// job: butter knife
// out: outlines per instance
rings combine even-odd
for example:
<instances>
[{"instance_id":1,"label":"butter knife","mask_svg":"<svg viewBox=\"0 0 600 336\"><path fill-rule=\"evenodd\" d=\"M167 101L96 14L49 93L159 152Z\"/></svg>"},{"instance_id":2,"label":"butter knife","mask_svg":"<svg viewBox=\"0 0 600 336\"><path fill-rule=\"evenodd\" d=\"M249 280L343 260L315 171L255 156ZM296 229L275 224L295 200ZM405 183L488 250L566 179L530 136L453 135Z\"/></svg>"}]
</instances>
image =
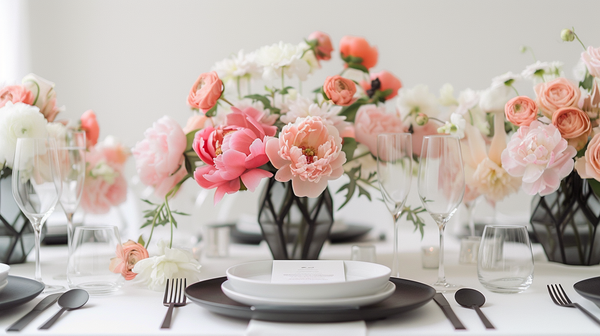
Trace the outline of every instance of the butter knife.
<instances>
[{"instance_id":1,"label":"butter knife","mask_svg":"<svg viewBox=\"0 0 600 336\"><path fill-rule=\"evenodd\" d=\"M49 295L38 303L32 310L20 319L11 325L6 331L20 331L24 328L36 317L42 312L46 309L54 304L63 293L58 293Z\"/></svg>"},{"instance_id":2,"label":"butter knife","mask_svg":"<svg viewBox=\"0 0 600 336\"><path fill-rule=\"evenodd\" d=\"M443 312L453 325L456 330L467 330L455 314L450 305L442 293L436 293L433 298L434 300L442 310Z\"/></svg>"}]
</instances>

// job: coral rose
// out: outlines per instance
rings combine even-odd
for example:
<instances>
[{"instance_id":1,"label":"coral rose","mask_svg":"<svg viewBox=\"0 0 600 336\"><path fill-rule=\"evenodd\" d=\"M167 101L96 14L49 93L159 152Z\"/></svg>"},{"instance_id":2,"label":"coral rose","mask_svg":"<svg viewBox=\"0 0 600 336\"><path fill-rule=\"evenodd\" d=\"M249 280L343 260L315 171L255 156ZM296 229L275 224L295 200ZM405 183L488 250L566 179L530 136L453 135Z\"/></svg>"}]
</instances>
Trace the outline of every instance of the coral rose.
<instances>
[{"instance_id":1,"label":"coral rose","mask_svg":"<svg viewBox=\"0 0 600 336\"><path fill-rule=\"evenodd\" d=\"M533 121L537 119L538 108L536 104L533 100L528 97L524 96L519 96L512 99L506 103L505 108L505 115L507 119L512 123L517 126L529 126Z\"/></svg>"},{"instance_id":2,"label":"coral rose","mask_svg":"<svg viewBox=\"0 0 600 336\"><path fill-rule=\"evenodd\" d=\"M345 153L341 151L342 147L342 139L334 126L318 117L309 117L298 119L295 123L284 126L278 138L272 138L267 141L266 152L273 166L278 169L275 178L282 183L292 180L292 185L295 195L302 197L318 197L326 188L329 180L338 179L343 173L343 165L346 161Z\"/></svg>"},{"instance_id":3,"label":"coral rose","mask_svg":"<svg viewBox=\"0 0 600 336\"><path fill-rule=\"evenodd\" d=\"M223 84L215 70L211 72L201 74L192 87L188 96L188 103L191 107L196 108L205 113L216 105L217 101L221 97L223 89Z\"/></svg>"},{"instance_id":4,"label":"coral rose","mask_svg":"<svg viewBox=\"0 0 600 336\"><path fill-rule=\"evenodd\" d=\"M537 103L543 114L547 117L551 119L554 112L559 109L564 107L577 106L581 95L581 93L578 87L567 79L561 77L552 81L541 83L535 86L535 90L537 97Z\"/></svg>"},{"instance_id":5,"label":"coral rose","mask_svg":"<svg viewBox=\"0 0 600 336\"><path fill-rule=\"evenodd\" d=\"M129 240L122 245L117 245L116 253L116 257L112 258L109 266L109 270L114 273L121 273L126 280L132 280L138 274L132 271L137 262L150 257L147 251L142 245L131 240Z\"/></svg>"},{"instance_id":6,"label":"coral rose","mask_svg":"<svg viewBox=\"0 0 600 336\"><path fill-rule=\"evenodd\" d=\"M318 60L331 60L331 53L334 49L330 38L328 34L319 31L315 31L308 36L308 41L317 40L316 51L316 55L315 55Z\"/></svg>"},{"instance_id":7,"label":"coral rose","mask_svg":"<svg viewBox=\"0 0 600 336\"><path fill-rule=\"evenodd\" d=\"M582 52L581 59L584 63L590 74L594 77L600 78L600 48L594 48L589 46L586 51Z\"/></svg>"},{"instance_id":8,"label":"coral rose","mask_svg":"<svg viewBox=\"0 0 600 336\"><path fill-rule=\"evenodd\" d=\"M0 89L0 107L2 107L8 102L16 103L20 102L29 105L33 105L34 98L32 92L23 86L21 85L11 85Z\"/></svg>"},{"instance_id":9,"label":"coral rose","mask_svg":"<svg viewBox=\"0 0 600 336\"><path fill-rule=\"evenodd\" d=\"M575 167L580 176L585 179L589 178L593 178L600 181L600 134L596 134L590 141L583 157L579 158L575 163Z\"/></svg>"},{"instance_id":10,"label":"coral rose","mask_svg":"<svg viewBox=\"0 0 600 336\"><path fill-rule=\"evenodd\" d=\"M323 86L323 90L325 94L333 103L337 105L344 106L351 105L356 99L353 97L356 92L356 85L352 80L344 78L338 75L334 76L327 77Z\"/></svg>"},{"instance_id":11,"label":"coral rose","mask_svg":"<svg viewBox=\"0 0 600 336\"><path fill-rule=\"evenodd\" d=\"M563 138L567 140L569 144L579 150L585 147L589 136L592 130L591 122L589 116L585 112L578 108L574 107L567 107L556 110L552 117L552 123L560 132Z\"/></svg>"},{"instance_id":12,"label":"coral rose","mask_svg":"<svg viewBox=\"0 0 600 336\"><path fill-rule=\"evenodd\" d=\"M367 146L372 154L377 156L377 138L378 134L387 133L402 133L406 131L400 118L396 115L387 113L384 106L378 107L375 105L362 105L357 112L355 120L355 138L358 142Z\"/></svg>"},{"instance_id":13,"label":"coral rose","mask_svg":"<svg viewBox=\"0 0 600 336\"><path fill-rule=\"evenodd\" d=\"M147 129L144 133L144 139L136 144L132 151L136 162L136 167L141 181L146 185L155 187L154 193L159 197L164 197L186 174L183 154L187 145L187 141L186 136L179 124L168 116L164 116L153 124L151 128Z\"/></svg>"},{"instance_id":14,"label":"coral rose","mask_svg":"<svg viewBox=\"0 0 600 336\"><path fill-rule=\"evenodd\" d=\"M361 37L348 36L344 36L340 42L340 52L343 57L353 56L354 57L359 57L363 60L359 63L368 69L372 68L377 64L378 58L378 51L376 47L371 47L365 39Z\"/></svg>"},{"instance_id":15,"label":"coral rose","mask_svg":"<svg viewBox=\"0 0 600 336\"><path fill-rule=\"evenodd\" d=\"M559 130L553 125L546 125L534 120L529 126L520 127L517 132L513 135L506 148L502 153L501 158L502 166L511 176L522 177L524 191L531 196L539 193L542 197L557 190L560 185L560 181L572 171L574 166L573 158L577 152L575 148L568 145L567 141L561 137Z\"/></svg>"},{"instance_id":16,"label":"coral rose","mask_svg":"<svg viewBox=\"0 0 600 336\"><path fill-rule=\"evenodd\" d=\"M80 118L82 130L86 132L87 147L95 146L98 141L100 129L99 131L99 125L97 121L95 113L91 110L87 110L89 111L84 112Z\"/></svg>"},{"instance_id":17,"label":"coral rose","mask_svg":"<svg viewBox=\"0 0 600 336\"><path fill-rule=\"evenodd\" d=\"M232 106L232 113L227 116L227 126L220 126L216 128L208 127L196 133L192 147L197 154L207 165L196 169L194 173L194 178L201 187L207 189L216 188L214 203L219 202L225 194L231 194L237 192L241 187L240 179L248 190L254 191L261 179L271 177L273 173L257 168L267 163L269 159L265 153L265 135L270 134L274 135L277 130L269 126L260 124L259 120L263 118L263 113L253 108L248 108L242 111Z\"/></svg>"},{"instance_id":18,"label":"coral rose","mask_svg":"<svg viewBox=\"0 0 600 336\"><path fill-rule=\"evenodd\" d=\"M31 91L34 98L32 105L37 106L48 122L52 122L60 111L60 109L56 107L56 93L53 88L55 84L34 74L29 74L23 78L22 83L27 89Z\"/></svg>"},{"instance_id":19,"label":"coral rose","mask_svg":"<svg viewBox=\"0 0 600 336\"><path fill-rule=\"evenodd\" d=\"M380 86L379 90L382 91L391 90L391 93L384 98L387 100L391 99L397 96L399 88L402 88L402 84L400 80L395 76L391 73L387 71L382 71L378 73L371 73L370 76L371 81L379 78ZM366 92L371 89L371 82L363 81L360 84L365 91Z\"/></svg>"}]
</instances>

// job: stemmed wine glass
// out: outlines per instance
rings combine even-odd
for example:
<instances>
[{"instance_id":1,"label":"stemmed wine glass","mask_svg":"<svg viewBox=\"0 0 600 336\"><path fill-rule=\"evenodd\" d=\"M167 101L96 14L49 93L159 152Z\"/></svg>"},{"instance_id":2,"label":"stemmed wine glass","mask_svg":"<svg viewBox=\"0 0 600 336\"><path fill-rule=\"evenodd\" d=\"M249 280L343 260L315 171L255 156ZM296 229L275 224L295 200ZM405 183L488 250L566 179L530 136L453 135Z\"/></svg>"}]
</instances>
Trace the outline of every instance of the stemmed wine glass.
<instances>
[{"instance_id":1,"label":"stemmed wine glass","mask_svg":"<svg viewBox=\"0 0 600 336\"><path fill-rule=\"evenodd\" d=\"M399 277L398 252L398 221L402 213L410 188L412 173L412 135L409 133L388 133L386 134L379 134L377 140L377 178L382 196L385 204L393 217L394 227L393 259L392 266L392 276Z\"/></svg>"},{"instance_id":2,"label":"stemmed wine glass","mask_svg":"<svg viewBox=\"0 0 600 336\"><path fill-rule=\"evenodd\" d=\"M40 234L46 219L50 216L59 200L62 188L55 140L50 138L19 138L17 141L12 173L12 190L13 196L20 209L27 217L33 226L35 238L35 254L36 258L35 279L43 283L40 264ZM44 293L52 293L65 289L61 286L53 286L45 284Z\"/></svg>"},{"instance_id":3,"label":"stemmed wine glass","mask_svg":"<svg viewBox=\"0 0 600 336\"><path fill-rule=\"evenodd\" d=\"M438 278L433 286L436 290L443 291L456 289L457 285L447 283L444 271L444 231L447 223L456 211L462 200L465 189L465 182L462 157L458 138L446 135L433 135L424 137L420 158L418 178L418 193L422 203L425 208L438 225L440 244Z\"/></svg>"}]
</instances>

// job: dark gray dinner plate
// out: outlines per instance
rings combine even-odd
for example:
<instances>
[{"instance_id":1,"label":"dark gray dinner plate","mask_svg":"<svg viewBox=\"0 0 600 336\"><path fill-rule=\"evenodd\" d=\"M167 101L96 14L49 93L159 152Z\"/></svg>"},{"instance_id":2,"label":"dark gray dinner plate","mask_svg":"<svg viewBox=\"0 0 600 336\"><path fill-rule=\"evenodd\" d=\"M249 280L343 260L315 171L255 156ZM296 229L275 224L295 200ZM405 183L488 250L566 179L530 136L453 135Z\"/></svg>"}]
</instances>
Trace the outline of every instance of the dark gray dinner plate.
<instances>
[{"instance_id":1,"label":"dark gray dinner plate","mask_svg":"<svg viewBox=\"0 0 600 336\"><path fill-rule=\"evenodd\" d=\"M278 306L264 307L249 306L235 301L227 297L221 290L221 285L228 277L220 277L199 282L186 287L186 295L191 301L212 312L241 319L253 319L280 322L340 322L360 320L376 320L415 309L421 307L433 298L435 291L432 287L415 281L397 278L389 278L396 286L395 292L388 298L378 303L359 307L282 307Z\"/></svg>"},{"instance_id":2,"label":"dark gray dinner plate","mask_svg":"<svg viewBox=\"0 0 600 336\"><path fill-rule=\"evenodd\" d=\"M573 285L575 291L579 293L580 295L596 304L600 308L600 277L595 277L593 278L586 279L578 282Z\"/></svg>"},{"instance_id":3,"label":"dark gray dinner plate","mask_svg":"<svg viewBox=\"0 0 600 336\"><path fill-rule=\"evenodd\" d=\"M8 284L0 293L0 310L2 310L16 307L33 299L41 293L45 287L43 283L27 278L8 275Z\"/></svg>"}]
</instances>

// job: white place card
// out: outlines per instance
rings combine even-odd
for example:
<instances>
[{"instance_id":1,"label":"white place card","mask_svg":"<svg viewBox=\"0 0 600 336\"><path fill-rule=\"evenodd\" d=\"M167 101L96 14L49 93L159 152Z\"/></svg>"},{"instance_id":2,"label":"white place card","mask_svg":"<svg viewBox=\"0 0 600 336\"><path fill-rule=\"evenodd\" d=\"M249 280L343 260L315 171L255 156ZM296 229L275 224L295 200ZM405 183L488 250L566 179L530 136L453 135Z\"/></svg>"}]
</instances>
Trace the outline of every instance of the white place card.
<instances>
[{"instance_id":1,"label":"white place card","mask_svg":"<svg viewBox=\"0 0 600 336\"><path fill-rule=\"evenodd\" d=\"M271 283L295 283L299 284L312 283L344 282L346 278L345 275L344 262L340 260L330 260L310 261L300 260L296 261L290 260L274 260L273 263L271 278Z\"/></svg>"}]
</instances>

